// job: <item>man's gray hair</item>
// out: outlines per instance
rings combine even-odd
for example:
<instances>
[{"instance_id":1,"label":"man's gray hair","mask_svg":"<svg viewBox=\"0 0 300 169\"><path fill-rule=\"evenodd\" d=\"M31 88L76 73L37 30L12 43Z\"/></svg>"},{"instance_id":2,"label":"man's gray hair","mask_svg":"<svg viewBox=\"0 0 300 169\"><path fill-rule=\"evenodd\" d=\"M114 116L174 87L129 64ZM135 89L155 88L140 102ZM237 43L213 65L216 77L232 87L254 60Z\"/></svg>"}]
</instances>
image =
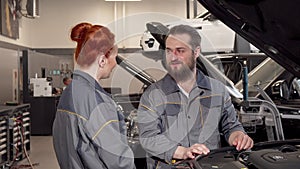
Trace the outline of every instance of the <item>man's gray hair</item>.
<instances>
[{"instance_id":1,"label":"man's gray hair","mask_svg":"<svg viewBox=\"0 0 300 169\"><path fill-rule=\"evenodd\" d=\"M201 43L201 37L195 28L192 27L188 25L178 25L173 27L169 30L169 31L166 37L166 39L167 39L169 35L182 34L187 34L191 37L191 41L189 42L192 48L193 51L196 47L200 46L198 47L200 47Z\"/></svg>"}]
</instances>

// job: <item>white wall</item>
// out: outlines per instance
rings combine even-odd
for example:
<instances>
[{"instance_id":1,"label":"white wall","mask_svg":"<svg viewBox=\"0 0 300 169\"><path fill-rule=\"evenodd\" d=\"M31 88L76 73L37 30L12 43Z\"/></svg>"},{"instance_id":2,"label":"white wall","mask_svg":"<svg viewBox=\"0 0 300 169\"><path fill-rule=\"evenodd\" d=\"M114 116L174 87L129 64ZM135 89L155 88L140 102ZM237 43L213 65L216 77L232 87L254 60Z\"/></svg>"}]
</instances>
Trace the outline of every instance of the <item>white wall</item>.
<instances>
[{"instance_id":1,"label":"white wall","mask_svg":"<svg viewBox=\"0 0 300 169\"><path fill-rule=\"evenodd\" d=\"M20 22L20 39L14 40L1 36L0 37L0 41L3 41L28 47L35 48L70 48L76 46L69 38L70 29L76 24L84 21L99 24L108 25L116 34L116 38L120 47L128 48L133 47L139 47L139 39L145 28L145 23L151 21L159 21L166 22L175 20L186 17L186 0L143 0L140 2L106 2L103 0L40 0L40 17L35 19L22 18Z\"/></svg>"},{"instance_id":2,"label":"white wall","mask_svg":"<svg viewBox=\"0 0 300 169\"><path fill-rule=\"evenodd\" d=\"M29 47L31 46L31 40L32 38L29 33L30 33L30 20L26 19L20 19L19 22L19 32L20 38L15 40L16 39L12 39L5 36L0 35L0 41L4 42L8 42L8 43L22 46Z\"/></svg>"},{"instance_id":3,"label":"white wall","mask_svg":"<svg viewBox=\"0 0 300 169\"><path fill-rule=\"evenodd\" d=\"M53 75L53 71L59 70L62 71L62 64L63 66L64 71L66 70L66 64L68 64L68 69L73 70L73 62L72 58L68 58L60 56L56 56L40 53L35 52L33 51L29 51L28 56L28 77L30 78L34 78L36 73L38 78L42 77L42 73L41 68L45 68L46 77L52 77L52 87L56 87L61 88L63 87L63 78L67 76L70 77L71 73L70 71L67 75L67 72L65 72L60 72L60 75Z\"/></svg>"},{"instance_id":4,"label":"white wall","mask_svg":"<svg viewBox=\"0 0 300 169\"><path fill-rule=\"evenodd\" d=\"M18 98L12 97L14 96L18 96L18 93L13 94L14 92L18 92L18 78L15 80L17 80L16 83L13 83L13 71L18 71L19 60L18 53L17 51L0 48L1 52L0 57L1 62L0 67L0 76L1 80L0 87L0 105L1 105L7 101L18 101Z\"/></svg>"},{"instance_id":5,"label":"white wall","mask_svg":"<svg viewBox=\"0 0 300 169\"><path fill-rule=\"evenodd\" d=\"M23 17L19 21L20 29L20 38L16 40L5 37L0 35L0 41L27 47L32 48L75 48L75 43L70 40L69 36L71 28L79 22L90 22L94 24L100 24L107 25L116 35L116 40L119 47L128 48L138 48L141 35L146 28L146 23L155 21L158 22L168 22L184 18L186 17L186 0L143 0L140 2L106 2L103 0L40 0L40 18L31 19ZM126 73L113 73L110 79L102 81L103 86L122 87L122 91L132 93L139 91L143 84L132 78L132 76ZM146 69L158 79L164 74L161 64L149 59L144 60L145 58L139 54L133 54L129 58L143 69ZM12 99L12 82L10 80L0 82L1 88L1 95L0 102ZM8 60L12 66L18 70L17 59L17 51L9 51L9 55L5 54L8 50L0 48L0 59ZM1 72L1 78L10 79L12 74L11 69L13 68L9 68ZM36 64L30 69L34 72L40 72L40 66L48 67L42 63ZM69 57L68 59L59 61L59 64L52 64L58 66L65 62L71 62ZM54 78L56 87L61 81ZM116 68L115 72L122 72L122 68ZM7 65L6 62L1 62L0 67ZM42 57L48 60L43 54L39 54L40 58ZM191 17L192 15L192 0L191 0ZM200 14L202 8L198 6ZM35 76L30 73L29 77ZM53 69L58 67L50 67Z\"/></svg>"}]
</instances>

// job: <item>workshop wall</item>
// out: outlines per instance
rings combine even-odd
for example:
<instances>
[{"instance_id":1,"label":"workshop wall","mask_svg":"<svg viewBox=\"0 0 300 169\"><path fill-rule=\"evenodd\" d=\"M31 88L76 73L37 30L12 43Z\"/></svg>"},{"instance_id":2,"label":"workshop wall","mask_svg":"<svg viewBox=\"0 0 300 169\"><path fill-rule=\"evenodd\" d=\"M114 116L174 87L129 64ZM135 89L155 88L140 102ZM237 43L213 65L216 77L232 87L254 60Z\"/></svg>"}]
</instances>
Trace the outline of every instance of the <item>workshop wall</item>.
<instances>
[{"instance_id":1,"label":"workshop wall","mask_svg":"<svg viewBox=\"0 0 300 169\"><path fill-rule=\"evenodd\" d=\"M1 63L0 66L0 76L1 80L0 87L0 104L2 104L8 101L18 101L18 81L19 71L18 67L19 61L18 52L14 50L11 50L0 48L1 53L0 56Z\"/></svg>"},{"instance_id":2,"label":"workshop wall","mask_svg":"<svg viewBox=\"0 0 300 169\"><path fill-rule=\"evenodd\" d=\"M125 48L134 48L139 47L139 40L141 35L145 29L145 23L152 21L156 21L167 22L176 20L186 17L186 1L178 0L143 0L140 2L107 2L103 0L58 0L44 1L40 0L40 7L39 11L40 17L34 19L30 19L23 17L20 20L20 38L16 40L13 40L0 35L0 41L4 41L32 48L71 48L76 45L69 39L69 35L71 27L80 22L84 21L93 23L106 25L111 28L115 34L120 47ZM202 9L199 6L199 13Z\"/></svg>"}]
</instances>

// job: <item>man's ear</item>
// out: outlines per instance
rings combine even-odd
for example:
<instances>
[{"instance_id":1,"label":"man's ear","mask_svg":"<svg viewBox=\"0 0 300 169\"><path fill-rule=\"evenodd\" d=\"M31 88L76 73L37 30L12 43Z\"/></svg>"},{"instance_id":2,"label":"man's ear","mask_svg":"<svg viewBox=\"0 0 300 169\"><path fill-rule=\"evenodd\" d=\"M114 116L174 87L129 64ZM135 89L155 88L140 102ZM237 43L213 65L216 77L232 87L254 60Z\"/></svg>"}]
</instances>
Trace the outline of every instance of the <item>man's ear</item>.
<instances>
[{"instance_id":1,"label":"man's ear","mask_svg":"<svg viewBox=\"0 0 300 169\"><path fill-rule=\"evenodd\" d=\"M199 56L201 52L201 50L200 46L199 46L195 48L194 53L195 58L196 60Z\"/></svg>"},{"instance_id":2,"label":"man's ear","mask_svg":"<svg viewBox=\"0 0 300 169\"><path fill-rule=\"evenodd\" d=\"M102 68L104 67L107 61L107 59L104 55L100 55L102 56L99 56L98 63L99 67Z\"/></svg>"}]
</instances>

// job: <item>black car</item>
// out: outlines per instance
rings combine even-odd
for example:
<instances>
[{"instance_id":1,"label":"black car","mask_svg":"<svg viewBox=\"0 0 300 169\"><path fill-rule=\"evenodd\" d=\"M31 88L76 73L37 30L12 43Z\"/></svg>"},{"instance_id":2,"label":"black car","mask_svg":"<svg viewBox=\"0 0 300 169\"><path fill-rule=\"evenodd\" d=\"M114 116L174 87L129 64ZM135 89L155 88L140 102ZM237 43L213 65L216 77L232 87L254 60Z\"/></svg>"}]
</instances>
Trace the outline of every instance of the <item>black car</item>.
<instances>
[{"instance_id":1,"label":"black car","mask_svg":"<svg viewBox=\"0 0 300 169\"><path fill-rule=\"evenodd\" d=\"M226 0L218 1L198 0L200 3L224 23L259 49L289 71L299 78L300 74L300 22L299 20L300 12L297 8L300 2L295 1L265 0L246 1Z\"/></svg>"}]
</instances>

